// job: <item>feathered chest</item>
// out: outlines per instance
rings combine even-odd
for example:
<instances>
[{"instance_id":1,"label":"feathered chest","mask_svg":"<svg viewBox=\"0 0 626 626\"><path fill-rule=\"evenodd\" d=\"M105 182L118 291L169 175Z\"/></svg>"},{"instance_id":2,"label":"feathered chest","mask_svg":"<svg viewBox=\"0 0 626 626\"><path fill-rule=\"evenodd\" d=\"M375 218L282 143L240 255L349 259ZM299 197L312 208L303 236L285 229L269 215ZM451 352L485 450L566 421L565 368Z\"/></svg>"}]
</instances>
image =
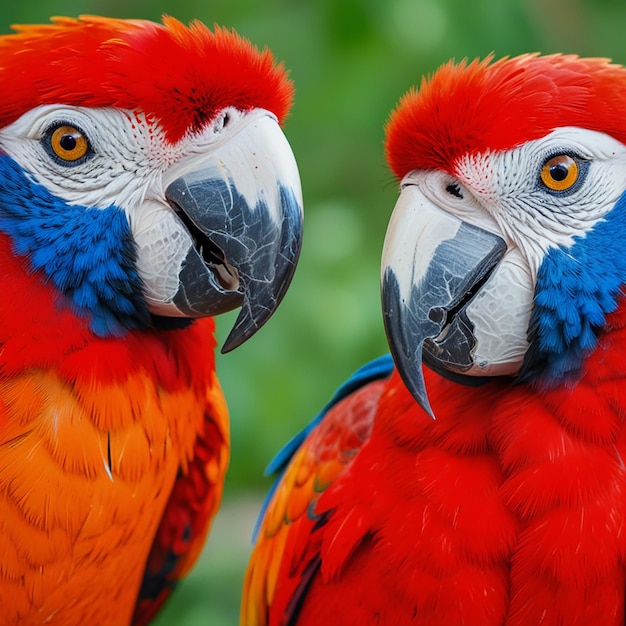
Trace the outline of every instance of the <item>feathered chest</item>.
<instances>
[{"instance_id":1,"label":"feathered chest","mask_svg":"<svg viewBox=\"0 0 626 626\"><path fill-rule=\"evenodd\" d=\"M598 349L586 362L582 380L572 388L544 391L495 382L479 388L462 387L427 372L426 384L437 421L431 420L413 401L395 375L383 397L374 431L339 488L323 504L336 507L332 518L357 520L347 541L358 547L342 569L343 580L361 581L358 594L368 608L394 619L411 615L414 624L518 625L537 624L623 624L625 610L626 504L626 399L623 390L622 330L602 339ZM322 572L330 572L339 565L332 555L347 550L331 521L323 549Z\"/></svg>"},{"instance_id":2,"label":"feathered chest","mask_svg":"<svg viewBox=\"0 0 626 626\"><path fill-rule=\"evenodd\" d=\"M119 338L97 339L63 302L54 299L52 291L32 278L18 276L18 283L28 291L18 294L23 305L19 315L3 302L4 336L0 337L0 510L0 603L8 623L36 623L53 617L61 623L124 623L130 620L145 561L178 471L185 468L207 413L213 409L214 396L220 393L214 374L212 320L200 321L190 329L157 333L135 332Z\"/></svg>"}]
</instances>

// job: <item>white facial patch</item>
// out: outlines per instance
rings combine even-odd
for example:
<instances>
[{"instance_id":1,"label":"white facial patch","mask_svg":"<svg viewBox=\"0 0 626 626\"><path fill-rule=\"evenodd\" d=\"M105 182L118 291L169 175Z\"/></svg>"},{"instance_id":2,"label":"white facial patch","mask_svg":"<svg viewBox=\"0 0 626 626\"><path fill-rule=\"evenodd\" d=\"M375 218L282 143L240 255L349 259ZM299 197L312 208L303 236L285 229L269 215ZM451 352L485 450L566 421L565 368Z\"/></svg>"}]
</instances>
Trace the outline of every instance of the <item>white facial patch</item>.
<instances>
[{"instance_id":1,"label":"white facial patch","mask_svg":"<svg viewBox=\"0 0 626 626\"><path fill-rule=\"evenodd\" d=\"M144 282L146 303L154 314L172 315L173 311L170 305L179 288L179 274L189 251L193 246L193 240L185 227L169 208L155 201L146 200L143 205L143 218L140 225L135 228L133 232L137 247L137 268Z\"/></svg>"},{"instance_id":2,"label":"white facial patch","mask_svg":"<svg viewBox=\"0 0 626 626\"><path fill-rule=\"evenodd\" d=\"M0 130L0 147L40 184L53 194L69 203L96 208L104 208L114 205L125 210L129 216L135 214L144 198L156 188L160 189L160 179L175 150L166 140L161 129L141 115L112 108L94 108L47 105L30 110L13 123ZM90 144L92 155L81 163L65 165L52 158L43 141L49 129L61 124L72 125L82 132Z\"/></svg>"},{"instance_id":3,"label":"white facial patch","mask_svg":"<svg viewBox=\"0 0 626 626\"><path fill-rule=\"evenodd\" d=\"M551 247L561 246L570 247L575 236L582 236L610 211L626 188L626 146L606 134L576 127L561 127L540 139L528 142L509 151L467 155L455 164L454 171L459 180L480 203L483 211L489 213L505 238L521 248L535 274L545 253ZM552 157L561 154L574 155L584 163L583 182L570 193L553 193L541 183L541 170L545 162Z\"/></svg>"}]
</instances>

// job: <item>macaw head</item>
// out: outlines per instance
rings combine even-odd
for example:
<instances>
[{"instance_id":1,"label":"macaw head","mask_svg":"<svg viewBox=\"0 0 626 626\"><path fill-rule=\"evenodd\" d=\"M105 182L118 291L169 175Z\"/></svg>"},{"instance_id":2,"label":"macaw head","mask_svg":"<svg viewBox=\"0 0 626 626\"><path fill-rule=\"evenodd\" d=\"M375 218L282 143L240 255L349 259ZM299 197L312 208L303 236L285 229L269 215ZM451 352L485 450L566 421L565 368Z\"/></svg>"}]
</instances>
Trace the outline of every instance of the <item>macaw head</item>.
<instances>
[{"instance_id":1,"label":"macaw head","mask_svg":"<svg viewBox=\"0 0 626 626\"><path fill-rule=\"evenodd\" d=\"M0 233L15 255L22 256L28 272L39 272L99 336L121 335L127 330L186 326L193 319L242 307L224 349L232 349L254 333L276 309L292 278L301 245L302 203L299 175L294 158L280 127L290 107L293 91L283 66L233 32L195 22L188 27L169 17L161 23L84 16L79 19L58 18L46 25L14 27L16 32L0 38Z\"/></svg>"},{"instance_id":2,"label":"macaw head","mask_svg":"<svg viewBox=\"0 0 626 626\"><path fill-rule=\"evenodd\" d=\"M626 277L626 256L621 244L626 231L626 69L604 60L561 55L523 57L447 64L400 101L387 126L386 151L389 164L401 181L401 191L389 225L383 253L382 276L384 319L393 356L406 385L427 412L432 413L426 394L421 362L443 375L464 384L477 384L498 375L543 386L567 384L579 377L583 364L607 326L607 316L616 309Z\"/></svg>"}]
</instances>

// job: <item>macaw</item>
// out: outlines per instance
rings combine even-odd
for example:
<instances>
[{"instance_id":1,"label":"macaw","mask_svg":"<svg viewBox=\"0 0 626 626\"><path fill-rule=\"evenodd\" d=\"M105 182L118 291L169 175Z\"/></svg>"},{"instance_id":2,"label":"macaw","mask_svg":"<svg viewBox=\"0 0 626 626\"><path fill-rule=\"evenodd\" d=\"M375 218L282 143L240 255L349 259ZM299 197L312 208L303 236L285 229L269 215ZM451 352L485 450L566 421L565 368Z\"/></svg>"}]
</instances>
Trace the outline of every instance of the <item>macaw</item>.
<instances>
[{"instance_id":1,"label":"macaw","mask_svg":"<svg viewBox=\"0 0 626 626\"><path fill-rule=\"evenodd\" d=\"M0 39L0 413L0 611L2 624L118 625L147 622L198 555L220 501L229 452L228 416L215 369L214 315L241 307L223 350L232 350L257 331L277 307L293 276L301 244L302 202L299 174L293 154L280 126L291 105L293 87L282 64L232 31L195 22L188 27L168 16L160 23L91 17L54 19L47 25L19 26Z\"/></svg>"},{"instance_id":2,"label":"macaw","mask_svg":"<svg viewBox=\"0 0 626 626\"><path fill-rule=\"evenodd\" d=\"M271 468L281 472L264 511L245 581L241 620L243 626L381 625L552 626L624 625L626 588L626 255L622 243L626 234L626 69L605 59L527 54L514 58L449 62L402 98L386 124L385 155L401 186L383 246L381 279L384 324L392 354L371 366L370 376L356 375L356 384L324 409L313 425L289 443Z\"/></svg>"}]
</instances>

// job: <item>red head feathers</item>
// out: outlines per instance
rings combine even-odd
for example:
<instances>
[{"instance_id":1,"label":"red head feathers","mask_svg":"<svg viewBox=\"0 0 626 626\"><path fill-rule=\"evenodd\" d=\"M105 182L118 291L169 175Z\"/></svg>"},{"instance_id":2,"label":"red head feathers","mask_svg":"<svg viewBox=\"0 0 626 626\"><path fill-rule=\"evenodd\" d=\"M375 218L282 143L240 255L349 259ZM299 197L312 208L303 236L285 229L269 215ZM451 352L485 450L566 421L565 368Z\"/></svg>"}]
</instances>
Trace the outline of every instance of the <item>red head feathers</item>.
<instances>
[{"instance_id":1,"label":"red head feathers","mask_svg":"<svg viewBox=\"0 0 626 626\"><path fill-rule=\"evenodd\" d=\"M419 90L413 90L403 97L387 125L386 149L388 161L395 174L400 178L413 169L438 169L451 172L455 160L464 154L512 148L527 141L541 137L558 127L577 126L607 133L626 144L626 68L612 64L606 59L584 59L571 55L523 55L494 62L490 56L487 60L445 64L432 77L423 80Z\"/></svg>"},{"instance_id":2,"label":"red head feathers","mask_svg":"<svg viewBox=\"0 0 626 626\"><path fill-rule=\"evenodd\" d=\"M13 27L18 32L0 37L0 126L5 126L36 105L56 103L96 107L112 106L141 111L158 119L170 140L176 141L188 130L198 129L211 120L214 114L226 104L245 110L254 107L269 109L282 121L291 104L293 89L282 65L277 65L269 51L259 51L250 43L233 32L215 27L214 33L198 21L186 26L166 16L161 24L138 20L123 20L86 16L79 19L54 18L51 24Z\"/></svg>"}]
</instances>

